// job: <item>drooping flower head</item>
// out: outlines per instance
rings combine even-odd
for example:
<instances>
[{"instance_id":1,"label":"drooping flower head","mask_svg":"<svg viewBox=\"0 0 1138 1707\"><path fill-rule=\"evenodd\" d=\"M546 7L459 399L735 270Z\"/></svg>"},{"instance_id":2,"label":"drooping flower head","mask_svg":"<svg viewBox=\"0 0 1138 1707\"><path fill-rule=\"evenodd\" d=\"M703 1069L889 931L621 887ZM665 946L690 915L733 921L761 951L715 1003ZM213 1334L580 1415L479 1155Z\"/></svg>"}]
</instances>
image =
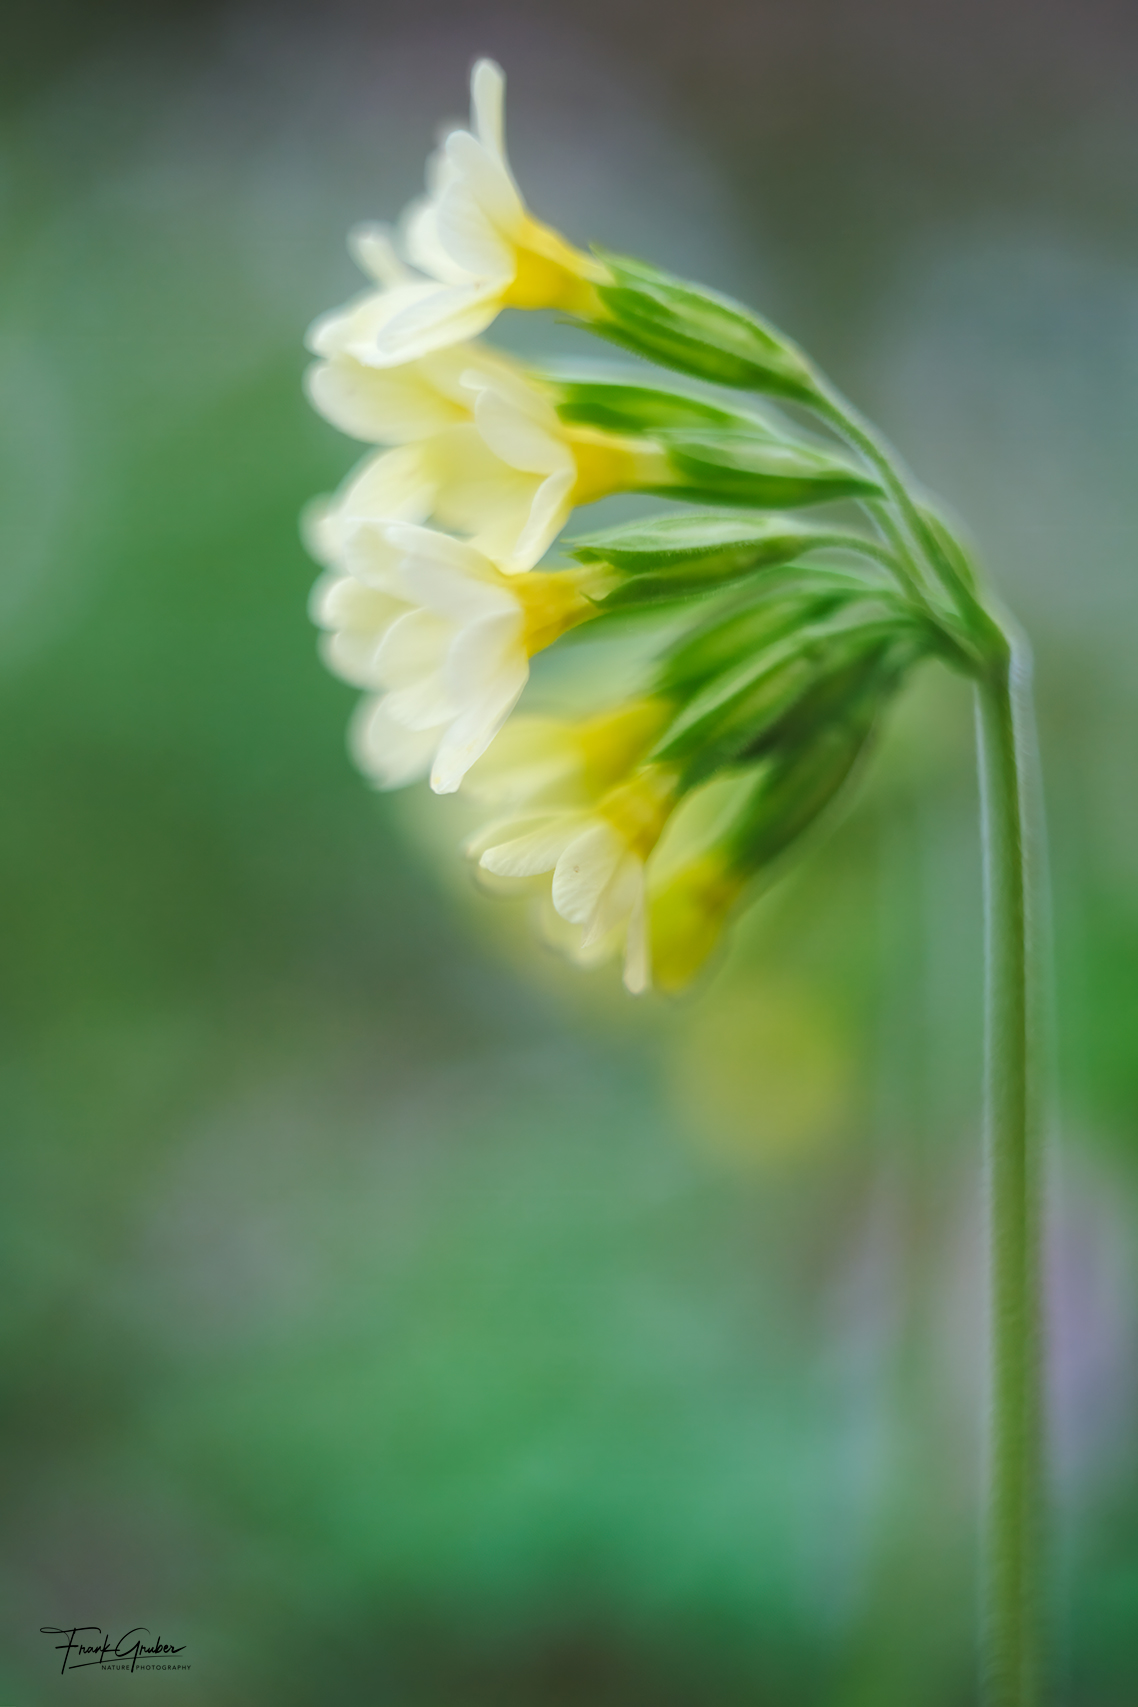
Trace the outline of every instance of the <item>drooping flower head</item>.
<instances>
[{"instance_id":1,"label":"drooping flower head","mask_svg":"<svg viewBox=\"0 0 1138 1707\"><path fill-rule=\"evenodd\" d=\"M970 570L939 523L918 507L894 517L895 472L870 456L860 429L844 434L830 391L800 351L743 307L636 261L586 256L528 213L505 156L502 72L485 59L473 69L471 128L452 130L430 164L427 195L405 215L398 241L375 225L356 230L352 247L372 285L310 328L309 396L325 418L374 449L310 518L309 545L327 570L312 598L328 665L364 691L351 738L359 765L383 788L428 775L437 793L466 787L506 813L469 844L484 878L508 885L548 881L548 911L583 961L622 951L628 988L681 988L707 960L736 901L824 812L856 762L882 706L914 661L932 651L971 668L966 600ZM602 635L633 640L632 698L574 722L512 716L536 653L594 618ZM683 383L633 372L543 373L487 347L479 337L503 307L554 309L686 377ZM674 509L575 541L576 569L536 568L576 507L622 492L650 493L715 510ZM823 437L738 394L791 399L822 422ZM861 510L862 525L819 526L798 513L838 501ZM711 799L721 815L704 839L688 834ZM909 538L939 562L911 557Z\"/></svg>"}]
</instances>

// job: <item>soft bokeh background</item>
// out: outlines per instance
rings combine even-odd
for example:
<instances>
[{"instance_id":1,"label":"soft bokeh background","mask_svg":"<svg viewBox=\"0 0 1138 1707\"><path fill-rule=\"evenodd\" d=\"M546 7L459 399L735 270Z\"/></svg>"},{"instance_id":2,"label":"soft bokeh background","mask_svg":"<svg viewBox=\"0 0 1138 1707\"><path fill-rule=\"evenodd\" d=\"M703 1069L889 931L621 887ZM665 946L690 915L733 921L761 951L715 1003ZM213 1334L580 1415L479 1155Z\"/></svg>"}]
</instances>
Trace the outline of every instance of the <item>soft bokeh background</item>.
<instances>
[{"instance_id":1,"label":"soft bokeh background","mask_svg":"<svg viewBox=\"0 0 1138 1707\"><path fill-rule=\"evenodd\" d=\"M470 60L490 51L509 72L512 154L532 203L575 238L640 253L753 301L808 345L966 519L1035 643L1053 858L1064 1137L1056 1168L1052 1265L1060 1699L1084 1707L1124 1707L1137 1698L1138 802L1134 771L1138 613L1138 14L1109 0L575 0L206 6L6 4L0 72L0 585L4 1466L0 1703L344 1707L963 1707L972 1701L982 1266L978 1145L980 926L970 708L961 685L930 672L897 710L855 810L747 921L718 970L684 1003L630 1002L610 974L573 973L532 943L523 910L476 895L455 855L447 802L370 794L348 767L342 735L353 695L316 664L296 513L357 454L301 402L304 325L356 287L342 238L357 218L394 215L416 188L437 121L463 111ZM60 1676L45 1625L145 1626L186 1647L187 1673ZM514 348L569 347L556 327L502 321Z\"/></svg>"}]
</instances>

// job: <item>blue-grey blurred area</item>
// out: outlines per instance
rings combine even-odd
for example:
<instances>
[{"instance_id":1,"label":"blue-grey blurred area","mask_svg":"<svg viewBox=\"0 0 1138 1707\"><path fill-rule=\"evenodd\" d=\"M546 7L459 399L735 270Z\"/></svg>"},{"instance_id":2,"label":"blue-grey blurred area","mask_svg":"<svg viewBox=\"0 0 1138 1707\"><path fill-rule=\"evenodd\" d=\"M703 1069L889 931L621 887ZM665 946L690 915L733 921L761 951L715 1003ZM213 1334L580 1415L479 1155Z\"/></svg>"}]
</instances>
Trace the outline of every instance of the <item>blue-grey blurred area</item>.
<instances>
[{"instance_id":1,"label":"blue-grey blurred area","mask_svg":"<svg viewBox=\"0 0 1138 1707\"><path fill-rule=\"evenodd\" d=\"M525 908L476 894L460 858L453 802L371 793L349 766L343 739L353 695L316 662L297 512L359 454L302 402L303 328L357 287L343 235L360 218L393 217L416 191L439 120L462 114L471 59L489 52L507 68L512 159L533 207L575 239L638 254L748 299L808 346L967 524L1034 644L1051 845L1061 1137L1054 1150L1049 1276L1055 1481L1053 1650L1064 1704L1126 1707L1138 1697L1138 1298L1138 797L1134 771L1138 619L1138 13L1111 0L701 0L575 0L203 6L7 1L0 68L0 907L3 911L3 1509L0 1707L86 1701L219 1707L964 1707L973 1702L983 1271L979 1135L980 893L968 692L931 668L896 709L851 810L751 912L715 969L683 1002L627 999L613 971L582 975L536 944ZM54 1628L149 1629L189 1671L61 1672ZM577 333L515 315L494 333L517 349L589 353Z\"/></svg>"}]
</instances>

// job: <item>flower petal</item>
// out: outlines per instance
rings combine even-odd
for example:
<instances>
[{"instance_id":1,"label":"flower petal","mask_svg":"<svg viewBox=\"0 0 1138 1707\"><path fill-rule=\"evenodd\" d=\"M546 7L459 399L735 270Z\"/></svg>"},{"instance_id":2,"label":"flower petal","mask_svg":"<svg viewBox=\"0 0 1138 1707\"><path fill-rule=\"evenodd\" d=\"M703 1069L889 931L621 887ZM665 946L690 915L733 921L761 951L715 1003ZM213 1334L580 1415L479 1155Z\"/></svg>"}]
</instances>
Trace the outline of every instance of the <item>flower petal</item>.
<instances>
[{"instance_id":1,"label":"flower petal","mask_svg":"<svg viewBox=\"0 0 1138 1707\"><path fill-rule=\"evenodd\" d=\"M519 399L516 388L490 382L477 391L474 409L474 421L479 434L495 455L517 470L544 475L575 469L572 453L560 430L555 412L540 395Z\"/></svg>"},{"instance_id":2,"label":"flower petal","mask_svg":"<svg viewBox=\"0 0 1138 1707\"><path fill-rule=\"evenodd\" d=\"M600 897L626 854L626 845L615 829L606 820L588 820L588 826L565 850L557 863L553 880L552 897L555 908L562 917L574 923L587 924L591 919Z\"/></svg>"},{"instance_id":3,"label":"flower petal","mask_svg":"<svg viewBox=\"0 0 1138 1707\"><path fill-rule=\"evenodd\" d=\"M479 142L505 166L506 161L504 123L505 76L500 66L493 60L484 58L475 63L471 76L471 108L472 128Z\"/></svg>"},{"instance_id":4,"label":"flower petal","mask_svg":"<svg viewBox=\"0 0 1138 1707\"><path fill-rule=\"evenodd\" d=\"M309 613L313 622L325 629L371 635L377 638L395 618L407 611L407 602L384 589L366 585L354 576L328 572L317 581L310 596Z\"/></svg>"},{"instance_id":5,"label":"flower petal","mask_svg":"<svg viewBox=\"0 0 1138 1707\"><path fill-rule=\"evenodd\" d=\"M329 522L338 528L341 547L359 521L381 522L396 521L423 522L431 512L438 483L438 473L427 448L422 443L401 446L369 458L349 480L336 501Z\"/></svg>"},{"instance_id":6,"label":"flower petal","mask_svg":"<svg viewBox=\"0 0 1138 1707\"><path fill-rule=\"evenodd\" d=\"M491 208L504 202L490 169L472 179L467 173L457 176L440 197L435 208L435 232L439 243L456 265L462 268L472 280L493 281L501 288L507 287L516 272L515 250L494 217ZM448 142L448 149L464 140L470 145L470 163L489 166L489 159L473 140L459 133ZM484 205L483 196L492 204Z\"/></svg>"},{"instance_id":7,"label":"flower petal","mask_svg":"<svg viewBox=\"0 0 1138 1707\"><path fill-rule=\"evenodd\" d=\"M358 767L382 788L389 789L403 786L427 776L438 742L439 730L411 730L390 717L385 697L362 700L349 728L349 748Z\"/></svg>"},{"instance_id":8,"label":"flower petal","mask_svg":"<svg viewBox=\"0 0 1138 1707\"><path fill-rule=\"evenodd\" d=\"M484 578L461 573L420 556L407 556L400 561L399 584L408 600L424 607L456 624L463 625L495 617L513 621L520 635L523 619L521 603L508 587L495 584Z\"/></svg>"},{"instance_id":9,"label":"flower petal","mask_svg":"<svg viewBox=\"0 0 1138 1707\"><path fill-rule=\"evenodd\" d=\"M404 247L413 264L433 280L450 286L467 285L472 282L468 271L455 263L443 247L438 235L436 215L437 201L443 187L453 179L454 169L442 155L435 157L439 164L434 173L437 181L429 190L428 195L410 204L404 213L402 222ZM428 165L428 177L432 175L433 162Z\"/></svg>"},{"instance_id":10,"label":"flower petal","mask_svg":"<svg viewBox=\"0 0 1138 1707\"><path fill-rule=\"evenodd\" d=\"M486 751L516 704L528 681L529 663L522 642L522 620L519 612L487 617L462 629L452 644L442 673L449 699L460 710L440 745L430 784L437 794L454 792L473 763Z\"/></svg>"},{"instance_id":11,"label":"flower petal","mask_svg":"<svg viewBox=\"0 0 1138 1707\"><path fill-rule=\"evenodd\" d=\"M374 521L348 515L339 524L337 561L355 579L364 585L384 591L407 602L398 578L400 555L388 540L388 524L383 521Z\"/></svg>"},{"instance_id":12,"label":"flower petal","mask_svg":"<svg viewBox=\"0 0 1138 1707\"><path fill-rule=\"evenodd\" d=\"M305 376L305 390L314 407L339 430L372 443L394 445L415 441L469 418L469 410L437 391L420 363L385 369L365 366L352 356L338 356L309 368Z\"/></svg>"},{"instance_id":13,"label":"flower petal","mask_svg":"<svg viewBox=\"0 0 1138 1707\"><path fill-rule=\"evenodd\" d=\"M429 301L442 287L433 280L417 280L388 289L365 291L341 307L318 317L309 328L305 341L314 354L328 358L347 353L366 365L384 365L378 360L377 341L391 322L421 303Z\"/></svg>"},{"instance_id":14,"label":"flower petal","mask_svg":"<svg viewBox=\"0 0 1138 1707\"><path fill-rule=\"evenodd\" d=\"M625 947L623 982L631 994L640 994L650 988L652 983L648 914L643 881L628 920Z\"/></svg>"},{"instance_id":15,"label":"flower petal","mask_svg":"<svg viewBox=\"0 0 1138 1707\"><path fill-rule=\"evenodd\" d=\"M500 311L504 280L438 285L427 295L407 307L384 326L377 339L373 361L376 366L396 365L419 358L444 347L470 340L488 327Z\"/></svg>"},{"instance_id":16,"label":"flower petal","mask_svg":"<svg viewBox=\"0 0 1138 1707\"><path fill-rule=\"evenodd\" d=\"M573 471L567 470L550 475L533 494L528 519L518 533L511 552L501 552L509 561L502 564L504 571L513 572L532 567L541 557L563 528L572 508Z\"/></svg>"},{"instance_id":17,"label":"flower petal","mask_svg":"<svg viewBox=\"0 0 1138 1707\"><path fill-rule=\"evenodd\" d=\"M373 222L363 222L352 228L348 235L348 248L357 265L380 285L390 288L406 283L419 282L399 257L390 228L385 225Z\"/></svg>"},{"instance_id":18,"label":"flower petal","mask_svg":"<svg viewBox=\"0 0 1138 1707\"><path fill-rule=\"evenodd\" d=\"M538 875L554 869L564 854L566 847L579 837L581 819L576 813L550 818L544 823L522 835L488 848L481 855L479 865L500 876L523 877Z\"/></svg>"},{"instance_id":19,"label":"flower petal","mask_svg":"<svg viewBox=\"0 0 1138 1707\"><path fill-rule=\"evenodd\" d=\"M507 271L514 272L512 238L519 233L525 217L525 207L516 185L500 154L467 131L457 130L448 137L444 146L447 160L454 170L454 176L440 195L440 237L451 253L460 258L450 244L443 228L441 209L461 189L472 203L476 205L497 235L499 243L505 242L510 259Z\"/></svg>"},{"instance_id":20,"label":"flower petal","mask_svg":"<svg viewBox=\"0 0 1138 1707\"><path fill-rule=\"evenodd\" d=\"M601 893L583 932L582 946L588 947L625 925L636 905L643 906L644 887L644 864L636 855L626 852Z\"/></svg>"},{"instance_id":21,"label":"flower petal","mask_svg":"<svg viewBox=\"0 0 1138 1707\"><path fill-rule=\"evenodd\" d=\"M412 687L424 677L438 672L442 667L455 633L453 625L425 610L412 608L395 620L386 631L377 656L377 664L384 685L394 691Z\"/></svg>"},{"instance_id":22,"label":"flower petal","mask_svg":"<svg viewBox=\"0 0 1138 1707\"><path fill-rule=\"evenodd\" d=\"M512 683L504 677L497 684L495 692L462 712L450 725L442 738L431 776L431 786L434 792L441 794L453 793L457 790L470 767L484 754L500 731L526 685L529 670L521 668Z\"/></svg>"}]
</instances>

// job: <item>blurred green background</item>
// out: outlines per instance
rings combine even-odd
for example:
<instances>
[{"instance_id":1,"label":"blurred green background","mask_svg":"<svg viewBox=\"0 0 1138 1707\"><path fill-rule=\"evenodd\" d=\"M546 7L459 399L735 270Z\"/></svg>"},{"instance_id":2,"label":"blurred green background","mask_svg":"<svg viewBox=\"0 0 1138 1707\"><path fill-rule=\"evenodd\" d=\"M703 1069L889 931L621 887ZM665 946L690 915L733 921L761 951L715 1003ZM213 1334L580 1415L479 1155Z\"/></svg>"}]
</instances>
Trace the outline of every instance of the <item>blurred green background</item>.
<instances>
[{"instance_id":1,"label":"blurred green background","mask_svg":"<svg viewBox=\"0 0 1138 1707\"><path fill-rule=\"evenodd\" d=\"M478 896L456 854L452 802L371 794L348 766L343 734L353 695L316 663L296 514L358 454L301 402L304 326L357 287L343 234L360 217L392 217L416 190L438 120L463 113L470 60L489 52L508 70L512 157L533 206L572 236L644 256L749 299L808 346L965 519L1035 644L1052 850L1063 1126L1054 1166L1051 1267L1059 1699L1083 1707L1129 1707L1138 1697L1138 1297L1138 799L1134 771L1138 605L1138 13L1107 0L703 0L281 5L8 5L0 79L0 906L3 910L3 1504L0 1707L84 1701L212 1707L963 1707L974 1700L975 1549L982 1344L979 1147L980 905L969 701L961 685L930 671L896 710L854 811L746 921L717 970L684 1002L630 1001L611 972L582 976L535 945L523 909ZM186 1650L189 1672L61 1675L46 1625L149 1626ZM507 316L496 335L520 350L578 348L564 330Z\"/></svg>"}]
</instances>

